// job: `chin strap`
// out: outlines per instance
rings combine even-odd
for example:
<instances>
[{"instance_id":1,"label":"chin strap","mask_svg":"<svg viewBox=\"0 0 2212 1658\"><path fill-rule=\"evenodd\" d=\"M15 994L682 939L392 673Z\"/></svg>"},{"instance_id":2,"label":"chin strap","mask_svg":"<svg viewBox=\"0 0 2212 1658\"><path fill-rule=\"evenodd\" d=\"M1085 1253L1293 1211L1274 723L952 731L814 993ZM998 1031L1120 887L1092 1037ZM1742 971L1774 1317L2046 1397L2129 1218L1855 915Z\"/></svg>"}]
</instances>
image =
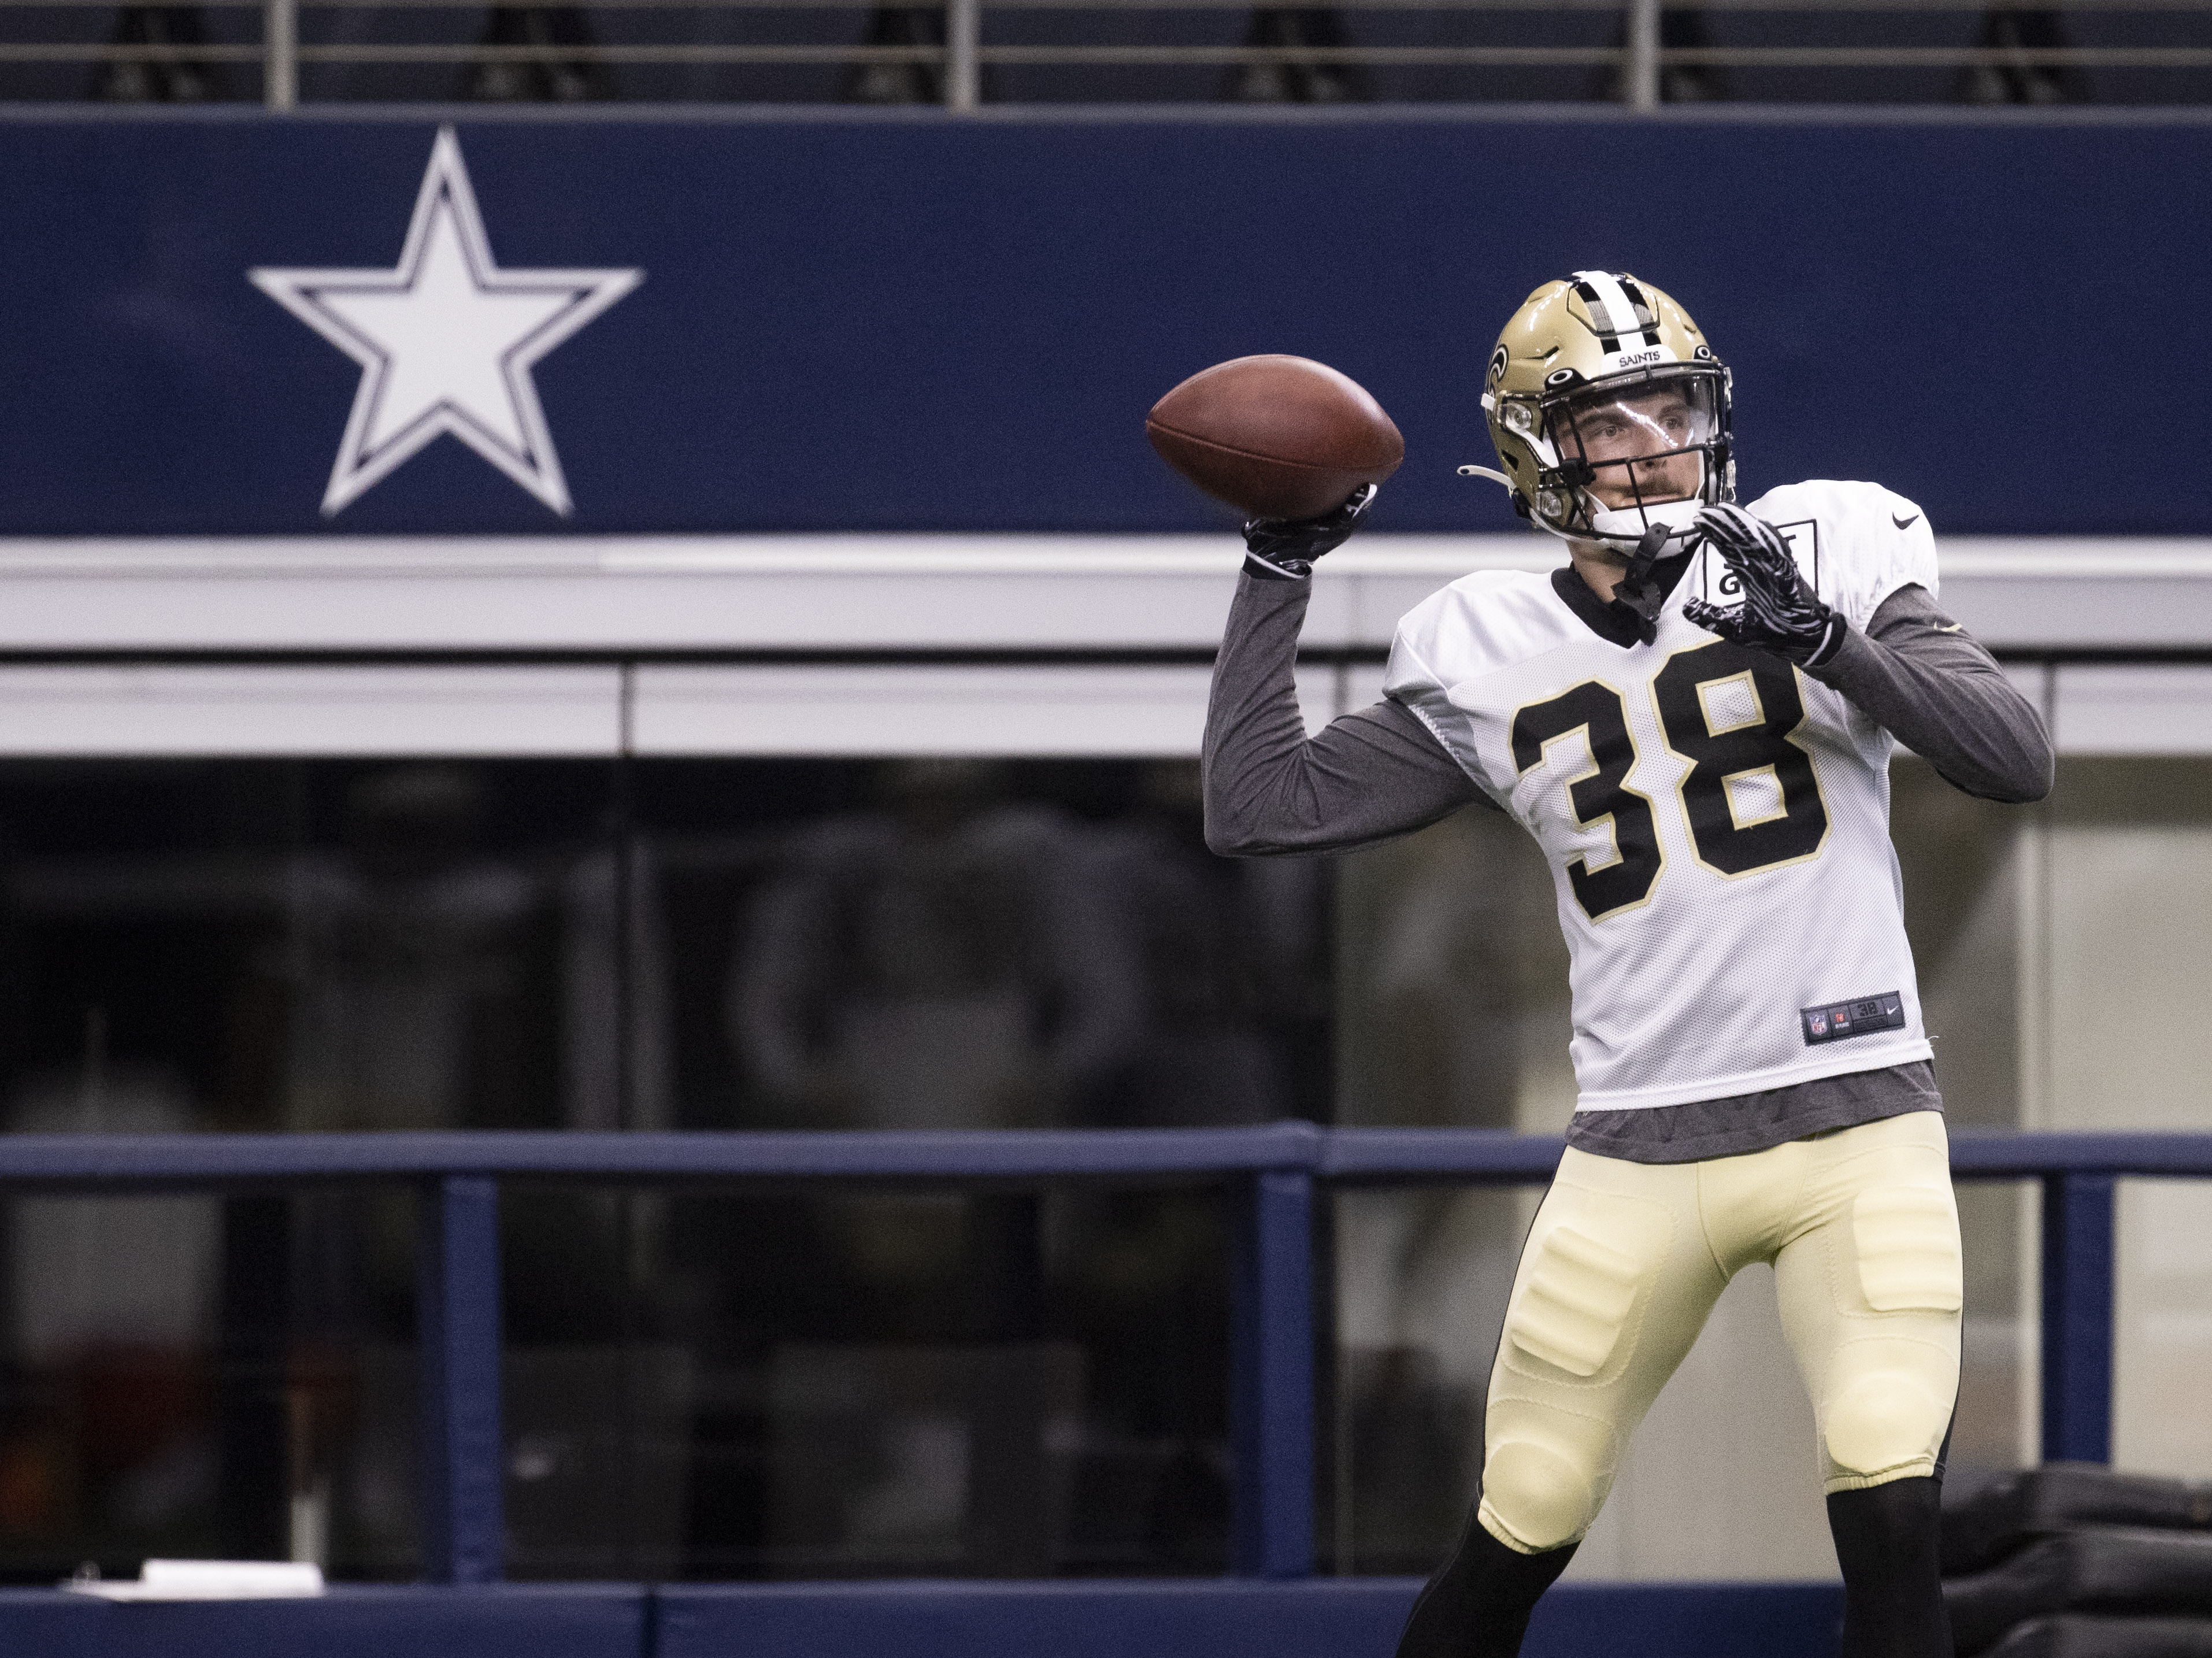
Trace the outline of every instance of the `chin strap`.
<instances>
[{"instance_id":1,"label":"chin strap","mask_svg":"<svg viewBox=\"0 0 2212 1658\"><path fill-rule=\"evenodd\" d=\"M1655 524L1644 533L1614 591L1613 603L1629 611L1638 619L1640 638L1647 644L1655 641L1657 618L1666 595L1654 572L1674 532L1664 524Z\"/></svg>"}]
</instances>

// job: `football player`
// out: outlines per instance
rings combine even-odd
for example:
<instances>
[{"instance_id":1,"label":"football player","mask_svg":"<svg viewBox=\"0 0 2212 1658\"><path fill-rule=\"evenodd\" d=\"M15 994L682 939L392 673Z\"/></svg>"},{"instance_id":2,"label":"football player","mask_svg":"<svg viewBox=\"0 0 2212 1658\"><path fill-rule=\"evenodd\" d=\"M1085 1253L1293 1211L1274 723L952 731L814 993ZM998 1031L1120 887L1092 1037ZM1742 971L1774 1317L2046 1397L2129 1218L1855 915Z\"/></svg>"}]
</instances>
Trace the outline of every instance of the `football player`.
<instances>
[{"instance_id":1,"label":"football player","mask_svg":"<svg viewBox=\"0 0 2212 1658\"><path fill-rule=\"evenodd\" d=\"M1399 624L1382 702L1306 737L1291 675L1313 563L1356 530L1373 490L1312 521L1255 521L1213 682L1203 755L1209 844L1242 855L1338 850L1414 830L1471 802L1509 813L1545 850L1570 952L1578 1110L1520 1259L1488 1389L1480 1491L1460 1543L1413 1607L1400 1658L1507 1658L1603 1503L1629 1438L1734 1273L1756 1260L1773 1265L1784 1325L1815 1410L1828 1515L1847 1593L1844 1658L1949 1658L1936 1553L1939 1479L1957 1386L1962 1267L1947 1147L1886 822L1893 739L1968 794L2003 802L2039 800L2051 783L2052 752L2039 717L1983 648L1939 609L1935 541L1917 505L1872 483L1807 481L1734 505L1729 373L1673 299L1626 273L1587 271L1539 289L1508 322L1488 365L1481 399L1502 472L1520 515L1565 543L1566 562L1548 575L1484 570L1449 583Z\"/></svg>"}]
</instances>

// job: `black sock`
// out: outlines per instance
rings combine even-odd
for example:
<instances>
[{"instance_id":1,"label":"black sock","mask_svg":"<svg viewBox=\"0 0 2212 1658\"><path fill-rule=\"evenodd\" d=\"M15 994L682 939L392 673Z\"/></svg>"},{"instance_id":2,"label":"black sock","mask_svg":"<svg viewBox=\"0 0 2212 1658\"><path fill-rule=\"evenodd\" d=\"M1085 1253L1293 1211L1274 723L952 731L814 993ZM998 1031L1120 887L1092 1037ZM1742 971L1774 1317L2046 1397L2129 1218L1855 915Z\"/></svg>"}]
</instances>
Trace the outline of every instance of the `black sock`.
<instances>
[{"instance_id":1,"label":"black sock","mask_svg":"<svg viewBox=\"0 0 2212 1658\"><path fill-rule=\"evenodd\" d=\"M1923 1476L1833 1494L1826 1498L1829 1521L1846 1590L1846 1611L1840 1658L1951 1658L1953 1644L1941 1589L1939 1513L1941 1478Z\"/></svg>"},{"instance_id":2,"label":"black sock","mask_svg":"<svg viewBox=\"0 0 2212 1658\"><path fill-rule=\"evenodd\" d=\"M1397 1658L1516 1658L1535 1602L1567 1565L1578 1545L1571 1544L1534 1555L1522 1554L1494 1539L1472 1511L1451 1558L1427 1583L1416 1602L1397 1649Z\"/></svg>"}]
</instances>

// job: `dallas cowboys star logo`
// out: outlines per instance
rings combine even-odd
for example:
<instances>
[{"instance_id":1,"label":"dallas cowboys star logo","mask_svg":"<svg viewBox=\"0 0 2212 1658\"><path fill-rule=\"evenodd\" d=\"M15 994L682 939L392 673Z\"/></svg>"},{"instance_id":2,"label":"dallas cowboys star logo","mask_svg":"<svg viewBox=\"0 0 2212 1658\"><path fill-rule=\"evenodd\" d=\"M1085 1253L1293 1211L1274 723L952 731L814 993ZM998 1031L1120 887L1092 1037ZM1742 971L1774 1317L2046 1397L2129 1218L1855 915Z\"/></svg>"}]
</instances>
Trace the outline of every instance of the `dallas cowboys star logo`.
<instances>
[{"instance_id":1,"label":"dallas cowboys star logo","mask_svg":"<svg viewBox=\"0 0 2212 1658\"><path fill-rule=\"evenodd\" d=\"M454 131L445 126L436 137L396 269L252 270L254 284L362 365L363 372L321 508L326 517L343 509L443 433L450 433L553 510L567 516L573 506L532 376L532 365L635 288L645 275L641 270L501 270L495 265Z\"/></svg>"}]
</instances>

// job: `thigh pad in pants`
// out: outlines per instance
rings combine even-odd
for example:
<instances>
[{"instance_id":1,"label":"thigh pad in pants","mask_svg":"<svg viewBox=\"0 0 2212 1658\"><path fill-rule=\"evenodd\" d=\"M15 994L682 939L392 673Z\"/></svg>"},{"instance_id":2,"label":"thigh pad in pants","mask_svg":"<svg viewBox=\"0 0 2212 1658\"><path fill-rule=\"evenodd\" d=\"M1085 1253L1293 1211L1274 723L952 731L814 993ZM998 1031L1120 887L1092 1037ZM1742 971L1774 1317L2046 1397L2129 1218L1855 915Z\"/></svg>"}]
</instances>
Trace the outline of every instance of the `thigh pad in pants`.
<instances>
[{"instance_id":1,"label":"thigh pad in pants","mask_svg":"<svg viewBox=\"0 0 2212 1658\"><path fill-rule=\"evenodd\" d=\"M1672 1258L1696 1235L1694 1213L1678 1213L1667 1182L1633 1165L1613 1164L1601 1190L1560 1180L1547 1196L1523 1253L1493 1373L1486 1412L1482 1520L1493 1536L1523 1552L1541 1551L1579 1539L1594 1520L1611 1485L1626 1442L1688 1345L1718 1289L1717 1276L1692 1256L1686 1275Z\"/></svg>"},{"instance_id":2,"label":"thigh pad in pants","mask_svg":"<svg viewBox=\"0 0 2212 1658\"><path fill-rule=\"evenodd\" d=\"M1834 1161L1814 1179L1821 1218L1783 1249L1775 1263L1784 1321L1816 1408L1826 1489L1832 1492L1933 1473L1956 1399L1962 1289L1961 1250L1942 1119L1923 1112L1841 1131L1821 1143Z\"/></svg>"}]
</instances>

